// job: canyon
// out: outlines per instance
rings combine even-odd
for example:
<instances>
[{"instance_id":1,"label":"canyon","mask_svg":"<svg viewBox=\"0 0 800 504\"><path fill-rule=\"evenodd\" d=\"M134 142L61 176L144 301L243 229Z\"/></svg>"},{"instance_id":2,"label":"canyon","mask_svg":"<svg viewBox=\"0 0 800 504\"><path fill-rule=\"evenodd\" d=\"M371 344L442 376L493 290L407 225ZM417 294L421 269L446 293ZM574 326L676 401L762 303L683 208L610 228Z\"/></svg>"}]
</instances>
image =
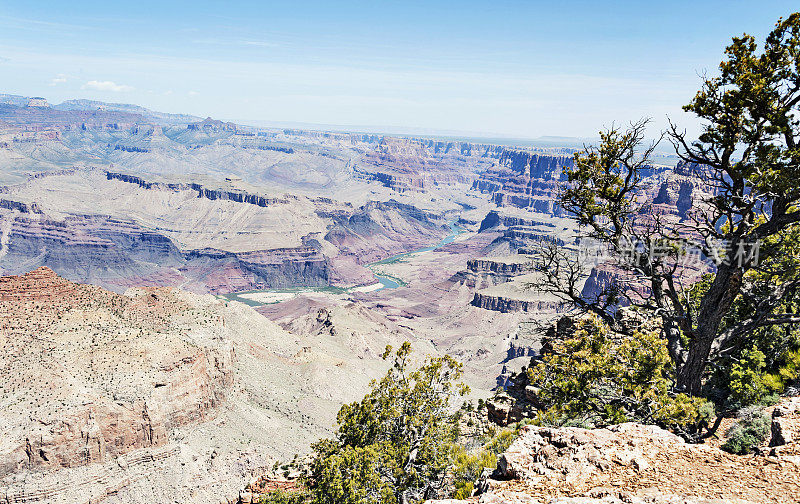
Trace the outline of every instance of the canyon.
<instances>
[{"instance_id":1,"label":"canyon","mask_svg":"<svg viewBox=\"0 0 800 504\"><path fill-rule=\"evenodd\" d=\"M489 397L541 347L538 328L555 320L565 309L561 298L532 290L531 258L543 241L576 251L581 232L557 204L562 167L571 165L574 149L551 145L500 145L481 141L257 127L186 115L160 113L132 105L75 100L53 105L13 95L0 95L0 366L6 381L0 390L0 425L7 434L0 445L0 502L120 503L125 502L226 502L277 462L308 452L309 442L330 434L338 407L363 396L371 379L384 373L383 348L410 340L418 356L450 354L462 362L473 399ZM685 219L700 191L688 167L653 166L643 199L668 219ZM614 271L600 264L586 270L584 290L589 296L614 279Z\"/></svg>"}]
</instances>

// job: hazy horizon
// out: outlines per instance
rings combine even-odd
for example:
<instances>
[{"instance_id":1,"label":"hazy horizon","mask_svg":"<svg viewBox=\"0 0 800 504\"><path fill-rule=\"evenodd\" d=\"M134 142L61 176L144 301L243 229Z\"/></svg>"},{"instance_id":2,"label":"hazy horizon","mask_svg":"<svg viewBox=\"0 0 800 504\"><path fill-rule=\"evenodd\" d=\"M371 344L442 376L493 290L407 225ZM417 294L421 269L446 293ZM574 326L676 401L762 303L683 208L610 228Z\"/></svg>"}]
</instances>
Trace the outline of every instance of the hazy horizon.
<instances>
[{"instance_id":1,"label":"hazy horizon","mask_svg":"<svg viewBox=\"0 0 800 504\"><path fill-rule=\"evenodd\" d=\"M773 23L793 10L789 2L717 2L641 5L634 2L572 2L564 16L564 6L540 2L496 2L490 8L476 2L404 2L400 4L306 2L301 10L286 4L240 2L233 6L202 2L140 3L135 10L107 3L79 1L65 5L5 5L0 16L0 71L7 94L40 95L55 103L76 98L136 104L159 111L212 117L244 123L290 123L363 129L524 139L552 136L590 138L612 122L619 124L647 116L653 118L653 134L665 127L667 115L694 134L698 125L680 109L697 91L702 71L713 74L731 37L746 32L761 37Z\"/></svg>"}]
</instances>

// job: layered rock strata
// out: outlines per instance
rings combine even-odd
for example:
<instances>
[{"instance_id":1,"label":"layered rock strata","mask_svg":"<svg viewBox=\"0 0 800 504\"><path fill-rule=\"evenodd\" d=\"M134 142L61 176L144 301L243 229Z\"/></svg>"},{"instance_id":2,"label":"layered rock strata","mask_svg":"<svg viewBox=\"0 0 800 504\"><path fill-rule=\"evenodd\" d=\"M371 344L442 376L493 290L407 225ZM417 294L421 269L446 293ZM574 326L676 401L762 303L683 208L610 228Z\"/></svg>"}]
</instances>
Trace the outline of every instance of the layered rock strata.
<instances>
[{"instance_id":1,"label":"layered rock strata","mask_svg":"<svg viewBox=\"0 0 800 504\"><path fill-rule=\"evenodd\" d=\"M212 417L213 410L224 399L231 384L232 348L229 343L194 338L193 345L186 345L181 336L181 318L202 315L168 290L139 290L129 296L117 295L95 287L73 284L45 267L23 275L0 278L0 332L2 336L3 420L7 428L0 458L0 477L22 468L66 468L104 462L135 449L163 446L171 429ZM155 353L145 342L158 338L161 351ZM27 397L29 402L16 402L18 397Z\"/></svg>"}]
</instances>

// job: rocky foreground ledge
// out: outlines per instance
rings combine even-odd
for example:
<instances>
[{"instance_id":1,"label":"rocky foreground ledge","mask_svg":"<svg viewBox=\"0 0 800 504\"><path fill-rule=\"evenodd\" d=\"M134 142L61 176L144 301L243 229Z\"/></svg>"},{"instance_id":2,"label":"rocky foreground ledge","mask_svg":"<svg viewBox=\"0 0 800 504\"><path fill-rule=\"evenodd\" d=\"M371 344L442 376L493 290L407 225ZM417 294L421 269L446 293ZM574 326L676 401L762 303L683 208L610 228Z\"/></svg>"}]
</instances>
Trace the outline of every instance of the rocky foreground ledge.
<instances>
[{"instance_id":1,"label":"rocky foreground ledge","mask_svg":"<svg viewBox=\"0 0 800 504\"><path fill-rule=\"evenodd\" d=\"M467 500L434 500L425 504L737 504L798 502L800 498L800 398L791 398L773 410L773 437L758 455L738 456L721 451L713 442L701 445L689 444L678 437L657 427L628 423L602 429L523 427L519 437L499 459L497 469L479 481L480 495Z\"/></svg>"}]
</instances>

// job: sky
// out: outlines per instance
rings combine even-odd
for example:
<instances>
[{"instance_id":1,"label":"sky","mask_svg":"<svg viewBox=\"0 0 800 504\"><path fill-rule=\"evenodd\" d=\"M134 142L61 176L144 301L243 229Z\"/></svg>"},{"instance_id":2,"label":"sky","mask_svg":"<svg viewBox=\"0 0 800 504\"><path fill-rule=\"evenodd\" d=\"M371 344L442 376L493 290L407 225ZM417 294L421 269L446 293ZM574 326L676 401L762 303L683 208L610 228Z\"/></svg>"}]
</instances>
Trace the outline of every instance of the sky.
<instances>
[{"instance_id":1,"label":"sky","mask_svg":"<svg viewBox=\"0 0 800 504\"><path fill-rule=\"evenodd\" d=\"M529 138L545 136L592 137L603 127L651 116L653 133L666 127L667 116L693 134L700 125L681 109L699 88L702 74L714 75L730 38L746 32L762 39L780 17L800 9L798 1L612 1L436 1L199 1L0 1L0 93L42 96L54 103L77 98L136 104L164 112L193 114L246 123L301 123L392 130Z\"/></svg>"}]
</instances>

